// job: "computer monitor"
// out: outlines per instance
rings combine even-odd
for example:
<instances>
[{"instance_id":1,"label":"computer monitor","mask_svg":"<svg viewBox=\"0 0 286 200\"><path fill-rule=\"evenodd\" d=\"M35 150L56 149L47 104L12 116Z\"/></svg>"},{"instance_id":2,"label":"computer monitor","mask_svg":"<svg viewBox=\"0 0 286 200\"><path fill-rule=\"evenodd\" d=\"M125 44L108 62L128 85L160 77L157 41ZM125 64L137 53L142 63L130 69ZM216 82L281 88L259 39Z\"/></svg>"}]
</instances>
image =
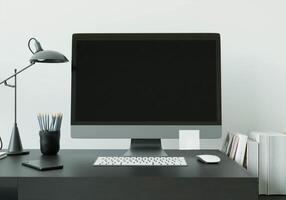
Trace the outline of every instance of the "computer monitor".
<instances>
[{"instance_id":1,"label":"computer monitor","mask_svg":"<svg viewBox=\"0 0 286 200\"><path fill-rule=\"evenodd\" d=\"M145 147L152 149L160 148L160 138L178 138L179 130L200 130L200 137L212 139L221 137L221 78L220 35L216 33L154 33L131 34L113 33L111 34L74 34L72 41L72 95L71 118L71 135L75 138L131 138L131 150L139 149L146 150L147 154L151 153ZM165 153L157 151L161 156Z\"/></svg>"}]
</instances>

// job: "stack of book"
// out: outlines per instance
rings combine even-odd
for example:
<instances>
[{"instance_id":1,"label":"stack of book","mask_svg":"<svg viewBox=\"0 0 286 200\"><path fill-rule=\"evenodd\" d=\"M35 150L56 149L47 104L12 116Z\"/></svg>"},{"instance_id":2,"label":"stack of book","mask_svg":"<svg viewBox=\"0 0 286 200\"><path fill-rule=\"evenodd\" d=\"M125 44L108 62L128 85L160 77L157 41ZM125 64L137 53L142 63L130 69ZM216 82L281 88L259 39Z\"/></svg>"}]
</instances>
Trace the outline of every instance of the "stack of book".
<instances>
[{"instance_id":1,"label":"stack of book","mask_svg":"<svg viewBox=\"0 0 286 200\"><path fill-rule=\"evenodd\" d=\"M7 153L5 152L0 152L0 160L7 157Z\"/></svg>"},{"instance_id":2,"label":"stack of book","mask_svg":"<svg viewBox=\"0 0 286 200\"><path fill-rule=\"evenodd\" d=\"M249 136L238 133L228 133L222 149L223 152L233 160L234 160L239 164L244 167L247 168L246 156L247 154L247 143L248 137Z\"/></svg>"},{"instance_id":3,"label":"stack of book","mask_svg":"<svg viewBox=\"0 0 286 200\"><path fill-rule=\"evenodd\" d=\"M255 176L259 177L259 194L274 195L286 195L286 176L285 172L286 160L285 156L286 152L286 135L282 133L278 132L250 132L247 146L248 150L247 159L248 157L247 165L247 169L249 173Z\"/></svg>"}]
</instances>

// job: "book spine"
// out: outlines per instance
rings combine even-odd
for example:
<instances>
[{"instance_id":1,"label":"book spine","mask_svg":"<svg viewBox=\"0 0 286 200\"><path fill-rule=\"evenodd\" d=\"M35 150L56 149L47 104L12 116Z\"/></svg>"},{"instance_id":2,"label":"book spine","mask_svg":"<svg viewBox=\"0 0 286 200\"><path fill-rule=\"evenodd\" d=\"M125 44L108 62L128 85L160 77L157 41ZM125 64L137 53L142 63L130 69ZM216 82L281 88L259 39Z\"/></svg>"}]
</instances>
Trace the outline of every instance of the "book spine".
<instances>
[{"instance_id":1,"label":"book spine","mask_svg":"<svg viewBox=\"0 0 286 200\"><path fill-rule=\"evenodd\" d=\"M259 156L258 160L259 160L258 164L259 168L258 172L259 174L259 194L268 194L268 176L269 165L268 167L269 161L269 136L265 135L261 135L259 139Z\"/></svg>"},{"instance_id":2,"label":"book spine","mask_svg":"<svg viewBox=\"0 0 286 200\"><path fill-rule=\"evenodd\" d=\"M255 141L251 139L248 139L247 146L248 150L247 151L247 169L250 174L255 176L258 177L258 142Z\"/></svg>"},{"instance_id":3,"label":"book spine","mask_svg":"<svg viewBox=\"0 0 286 200\"><path fill-rule=\"evenodd\" d=\"M268 168L269 166L268 173L268 193L269 195L273 195L277 194L280 195L285 195L286 193L286 173L285 175L286 159L285 157L286 153L286 136L270 136L269 139L269 157L268 164L269 162Z\"/></svg>"}]
</instances>

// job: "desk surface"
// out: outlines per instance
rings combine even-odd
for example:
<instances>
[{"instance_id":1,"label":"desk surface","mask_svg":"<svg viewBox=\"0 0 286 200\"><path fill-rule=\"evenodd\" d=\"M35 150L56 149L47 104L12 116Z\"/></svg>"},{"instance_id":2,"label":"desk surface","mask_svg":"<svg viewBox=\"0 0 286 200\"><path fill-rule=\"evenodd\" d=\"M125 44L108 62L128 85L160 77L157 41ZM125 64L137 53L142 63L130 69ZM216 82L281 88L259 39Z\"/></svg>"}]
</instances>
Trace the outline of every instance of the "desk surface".
<instances>
[{"instance_id":1,"label":"desk surface","mask_svg":"<svg viewBox=\"0 0 286 200\"><path fill-rule=\"evenodd\" d=\"M58 156L42 156L39 150L31 150L29 155L19 156L10 156L0 161L0 177L58 177L56 178L65 177L71 177L75 178L86 177L162 177L190 178L203 177L226 178L256 178L249 174L246 170L231 160L221 152L217 150L186 150L182 151L178 150L167 150L168 156L184 156L188 164L188 167L94 167L92 164L98 156L121 156L126 150L61 150ZM33 160L36 159L59 159L64 166L64 168L60 170L46 171L43 172L28 168L21 165L22 161ZM218 164L205 164L198 161L195 156L199 154L214 154L220 157L222 161Z\"/></svg>"}]
</instances>

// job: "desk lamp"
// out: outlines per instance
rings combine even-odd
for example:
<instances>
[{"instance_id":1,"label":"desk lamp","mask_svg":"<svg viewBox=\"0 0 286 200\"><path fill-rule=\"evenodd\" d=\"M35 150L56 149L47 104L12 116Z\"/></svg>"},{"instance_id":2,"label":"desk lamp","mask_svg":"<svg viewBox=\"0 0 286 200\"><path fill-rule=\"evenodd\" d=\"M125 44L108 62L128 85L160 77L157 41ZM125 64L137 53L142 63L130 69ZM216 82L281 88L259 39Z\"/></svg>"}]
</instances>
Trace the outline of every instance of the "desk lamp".
<instances>
[{"instance_id":1,"label":"desk lamp","mask_svg":"<svg viewBox=\"0 0 286 200\"><path fill-rule=\"evenodd\" d=\"M31 58L30 59L30 64L19 71L18 72L16 68L14 71L14 74L7 78L1 82L0 81L0 85L3 84L8 87L14 88L14 93L15 91L14 97L15 103L14 107L15 107L14 123L7 153L9 155L22 155L27 154L30 152L23 150L23 149L19 132L17 125L17 75L34 65L36 63L61 63L68 62L68 60L65 56L58 52L49 50L43 50L43 49L40 43L35 38L31 38L28 42L28 47L32 54L33 54ZM6 82L12 78L14 78L14 84L9 84ZM34 41L35 48L34 52L31 47L31 42Z\"/></svg>"}]
</instances>

